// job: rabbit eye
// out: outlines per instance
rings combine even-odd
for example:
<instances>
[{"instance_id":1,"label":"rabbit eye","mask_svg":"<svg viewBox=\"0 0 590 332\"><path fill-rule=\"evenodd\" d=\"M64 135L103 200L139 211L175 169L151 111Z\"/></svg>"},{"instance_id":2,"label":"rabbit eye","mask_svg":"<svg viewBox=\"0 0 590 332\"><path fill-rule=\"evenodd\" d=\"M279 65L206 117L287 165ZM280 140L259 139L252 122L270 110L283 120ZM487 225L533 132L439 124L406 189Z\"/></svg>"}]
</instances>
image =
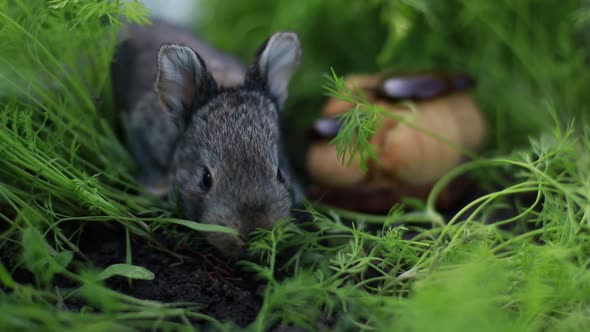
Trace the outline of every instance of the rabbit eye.
<instances>
[{"instance_id":1,"label":"rabbit eye","mask_svg":"<svg viewBox=\"0 0 590 332\"><path fill-rule=\"evenodd\" d=\"M200 184L201 188L205 190L206 191L210 190L211 186L212 186L213 182L212 176L208 168L205 167L204 170L203 176L202 176Z\"/></svg>"},{"instance_id":2,"label":"rabbit eye","mask_svg":"<svg viewBox=\"0 0 590 332\"><path fill-rule=\"evenodd\" d=\"M280 169L281 168L277 169L277 178L280 183L285 184L286 181L284 176Z\"/></svg>"}]
</instances>

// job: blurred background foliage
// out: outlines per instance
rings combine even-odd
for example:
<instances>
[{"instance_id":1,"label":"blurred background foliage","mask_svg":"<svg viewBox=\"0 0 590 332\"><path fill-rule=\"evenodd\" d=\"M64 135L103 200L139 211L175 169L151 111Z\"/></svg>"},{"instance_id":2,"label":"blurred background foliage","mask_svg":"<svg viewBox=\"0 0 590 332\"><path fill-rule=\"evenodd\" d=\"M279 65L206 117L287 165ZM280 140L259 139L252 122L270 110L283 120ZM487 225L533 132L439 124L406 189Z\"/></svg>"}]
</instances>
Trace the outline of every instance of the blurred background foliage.
<instances>
[{"instance_id":1,"label":"blurred background foliage","mask_svg":"<svg viewBox=\"0 0 590 332\"><path fill-rule=\"evenodd\" d=\"M590 86L589 53L589 31L583 23L588 15L583 15L589 3L576 0L518 0L481 1L461 0L436 1L418 0L323 1L305 0L299 1L277 0L221 1L203 0L196 30L219 47L240 55L246 62L250 60L258 44L277 30L293 30L299 33L304 49L303 63L293 81L287 114L295 129L293 142L300 142L305 129L318 114L321 106L323 77L332 67L338 75L356 72L373 72L385 69L406 72L429 70L467 72L479 82L475 94L490 125L488 151L503 153L528 142L528 137L538 133L554 124L545 104L550 102L565 119L576 118L585 120L588 112L587 91Z\"/></svg>"}]
</instances>

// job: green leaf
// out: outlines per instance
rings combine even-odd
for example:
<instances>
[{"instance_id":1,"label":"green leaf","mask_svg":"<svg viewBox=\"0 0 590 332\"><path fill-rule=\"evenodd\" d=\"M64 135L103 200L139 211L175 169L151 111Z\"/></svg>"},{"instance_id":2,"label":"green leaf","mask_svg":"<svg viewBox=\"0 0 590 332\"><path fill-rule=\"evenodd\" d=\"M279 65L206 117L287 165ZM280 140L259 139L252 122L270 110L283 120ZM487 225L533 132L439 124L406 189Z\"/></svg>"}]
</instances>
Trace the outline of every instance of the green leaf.
<instances>
[{"instance_id":1,"label":"green leaf","mask_svg":"<svg viewBox=\"0 0 590 332\"><path fill-rule=\"evenodd\" d=\"M107 279L114 276L121 276L133 279L144 280L153 280L155 276L154 273L143 267L127 264L113 264L100 273L98 277L102 280Z\"/></svg>"},{"instance_id":2,"label":"green leaf","mask_svg":"<svg viewBox=\"0 0 590 332\"><path fill-rule=\"evenodd\" d=\"M10 274L6 269L2 263L0 263L0 283L9 288L14 288L16 285Z\"/></svg>"},{"instance_id":3,"label":"green leaf","mask_svg":"<svg viewBox=\"0 0 590 332\"><path fill-rule=\"evenodd\" d=\"M48 283L52 278L55 272L52 267L51 264L52 257L49 251L49 247L46 242L45 239L39 230L33 227L27 227L22 234L22 243L21 241L23 259L28 270L34 274L37 280L44 283Z\"/></svg>"},{"instance_id":4,"label":"green leaf","mask_svg":"<svg viewBox=\"0 0 590 332\"><path fill-rule=\"evenodd\" d=\"M73 258L73 254L70 250L57 253L49 246L41 232L37 228L29 227L23 231L22 238L22 256L27 267L35 276L39 282L46 284L50 282L55 274L61 272L69 265Z\"/></svg>"},{"instance_id":5,"label":"green leaf","mask_svg":"<svg viewBox=\"0 0 590 332\"><path fill-rule=\"evenodd\" d=\"M170 218L162 218L161 221L169 223L181 225L197 231L206 232L216 232L237 235L238 233L236 230L226 227L218 225L199 223L192 221L182 219Z\"/></svg>"},{"instance_id":6,"label":"green leaf","mask_svg":"<svg viewBox=\"0 0 590 332\"><path fill-rule=\"evenodd\" d=\"M73 253L70 251L63 251L65 252L61 252L54 256L54 260L57 265L58 265L60 269L64 269L69 265L73 258Z\"/></svg>"}]
</instances>

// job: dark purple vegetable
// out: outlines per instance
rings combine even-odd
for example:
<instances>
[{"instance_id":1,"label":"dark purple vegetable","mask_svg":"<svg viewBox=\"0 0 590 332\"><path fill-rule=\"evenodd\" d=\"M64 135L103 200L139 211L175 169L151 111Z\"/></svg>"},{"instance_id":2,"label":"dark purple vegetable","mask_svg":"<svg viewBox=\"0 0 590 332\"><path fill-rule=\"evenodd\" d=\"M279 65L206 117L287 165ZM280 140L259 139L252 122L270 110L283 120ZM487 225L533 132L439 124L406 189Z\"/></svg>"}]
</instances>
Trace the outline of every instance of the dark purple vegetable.
<instances>
[{"instance_id":1,"label":"dark purple vegetable","mask_svg":"<svg viewBox=\"0 0 590 332\"><path fill-rule=\"evenodd\" d=\"M310 138L315 140L322 139L330 139L335 138L341 128L341 124L339 120L335 118L320 118L313 123L310 133Z\"/></svg>"},{"instance_id":2,"label":"dark purple vegetable","mask_svg":"<svg viewBox=\"0 0 590 332\"><path fill-rule=\"evenodd\" d=\"M433 76L425 75L419 76L389 78L384 81L381 86L384 96L391 99L417 99L419 100L432 98L439 95L445 94L449 88L445 81Z\"/></svg>"},{"instance_id":3,"label":"dark purple vegetable","mask_svg":"<svg viewBox=\"0 0 590 332\"><path fill-rule=\"evenodd\" d=\"M416 74L416 75L393 77L388 77L383 80L377 91L379 96L392 100L425 100L449 94L453 92L465 90L473 88L475 84L474 80L469 76L462 74L451 75L439 74Z\"/></svg>"}]
</instances>

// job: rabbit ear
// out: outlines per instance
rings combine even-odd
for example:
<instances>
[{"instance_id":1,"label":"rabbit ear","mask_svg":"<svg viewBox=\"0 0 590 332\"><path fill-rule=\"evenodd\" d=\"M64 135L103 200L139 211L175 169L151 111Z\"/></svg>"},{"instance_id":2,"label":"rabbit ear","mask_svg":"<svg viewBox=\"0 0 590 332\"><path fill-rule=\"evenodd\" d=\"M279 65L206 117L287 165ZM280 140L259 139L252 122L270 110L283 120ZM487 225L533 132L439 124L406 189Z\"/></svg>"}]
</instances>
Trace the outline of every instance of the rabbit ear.
<instances>
[{"instance_id":1,"label":"rabbit ear","mask_svg":"<svg viewBox=\"0 0 590 332\"><path fill-rule=\"evenodd\" d=\"M273 35L258 49L255 60L250 68L246 77L246 84L257 85L267 90L276 100L281 108L288 97L288 85L291 78L298 66L300 61L302 51L300 42L296 33L290 32L281 32Z\"/></svg>"},{"instance_id":2,"label":"rabbit ear","mask_svg":"<svg viewBox=\"0 0 590 332\"><path fill-rule=\"evenodd\" d=\"M163 108L175 116L179 115L186 116L189 114L196 101L200 98L204 98L216 89L215 82L207 69L205 64L195 51L184 45L166 44L161 47L158 53L158 73L156 83L156 90L159 96Z\"/></svg>"}]
</instances>

